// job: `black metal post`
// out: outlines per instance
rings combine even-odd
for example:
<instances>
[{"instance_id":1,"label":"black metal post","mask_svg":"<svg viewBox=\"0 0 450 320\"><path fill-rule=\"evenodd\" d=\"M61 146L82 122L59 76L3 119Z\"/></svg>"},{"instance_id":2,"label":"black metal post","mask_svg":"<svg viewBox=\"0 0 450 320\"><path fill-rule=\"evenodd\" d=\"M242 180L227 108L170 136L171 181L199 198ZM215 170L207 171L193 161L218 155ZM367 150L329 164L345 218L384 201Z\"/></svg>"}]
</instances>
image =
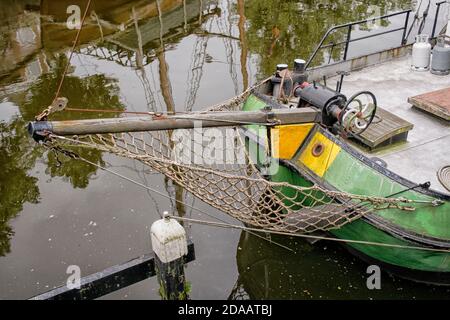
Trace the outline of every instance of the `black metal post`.
<instances>
[{"instance_id":1,"label":"black metal post","mask_svg":"<svg viewBox=\"0 0 450 320\"><path fill-rule=\"evenodd\" d=\"M348 28L347 33L346 44L344 52L343 61L346 61L347 59L349 47L350 41L351 39L352 25L349 25ZM344 71L341 75L339 83L338 92L341 92L343 82L345 74Z\"/></svg>"},{"instance_id":2,"label":"black metal post","mask_svg":"<svg viewBox=\"0 0 450 320\"><path fill-rule=\"evenodd\" d=\"M446 3L446 1L442 1L438 3L436 3L437 8L436 9L435 17L433 25L433 27L431 35L431 39L433 39L435 35L437 24L438 19L440 11L440 8L442 4Z\"/></svg>"},{"instance_id":3,"label":"black metal post","mask_svg":"<svg viewBox=\"0 0 450 320\"><path fill-rule=\"evenodd\" d=\"M407 42L406 35L409 22L409 19L411 11L408 11L406 14L405 22L403 32L401 43L401 45L405 45Z\"/></svg>"}]
</instances>

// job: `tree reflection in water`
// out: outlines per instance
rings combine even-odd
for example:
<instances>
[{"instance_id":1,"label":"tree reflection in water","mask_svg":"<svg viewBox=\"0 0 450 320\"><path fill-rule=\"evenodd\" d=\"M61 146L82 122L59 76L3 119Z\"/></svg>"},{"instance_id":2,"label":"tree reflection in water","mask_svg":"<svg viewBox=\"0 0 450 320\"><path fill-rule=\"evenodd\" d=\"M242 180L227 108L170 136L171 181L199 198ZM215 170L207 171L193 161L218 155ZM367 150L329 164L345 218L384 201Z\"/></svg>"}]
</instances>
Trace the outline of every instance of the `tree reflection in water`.
<instances>
[{"instance_id":1,"label":"tree reflection in water","mask_svg":"<svg viewBox=\"0 0 450 320\"><path fill-rule=\"evenodd\" d=\"M36 159L41 156L42 150L36 146L34 142L30 140L24 122L21 118L14 118L9 124L0 122L0 162L1 166L0 183L0 256L3 256L10 252L10 240L14 233L10 226L8 225L8 221L13 218L22 211L24 202L38 203L40 194L36 184L38 179L29 175L28 171L34 167Z\"/></svg>"},{"instance_id":2,"label":"tree reflection in water","mask_svg":"<svg viewBox=\"0 0 450 320\"><path fill-rule=\"evenodd\" d=\"M45 172L52 177L61 177L75 188L87 188L90 178L97 172L97 167L75 159L49 152L32 141L26 130L26 123L51 103L67 59L66 55L62 54L50 63L55 66L50 73L45 74L32 84L28 90L10 95L9 100L19 106L21 117L16 118L7 124L0 121L0 162L2 166L2 173L0 177L0 257L10 252L10 240L13 235L13 231L7 222L22 211L25 202L35 203L39 202L39 189L37 185L38 178L30 176L28 172L35 166L36 159L45 154L47 155L46 168ZM71 106L112 110L125 110L119 99L119 89L116 81L101 74L84 77L79 77L72 75L67 76L62 87L61 96L67 97ZM63 120L108 117L115 117L118 113L90 113L70 112L66 111L52 115L50 120ZM88 160L99 165L104 165L102 158L102 151L77 148L76 153Z\"/></svg>"},{"instance_id":3,"label":"tree reflection in water","mask_svg":"<svg viewBox=\"0 0 450 320\"><path fill-rule=\"evenodd\" d=\"M298 58L307 59L319 42L326 31L332 26L369 18L376 7L376 15L381 15L411 7L411 0L394 1L382 0L338 1L340 0L300 1L250 0L245 2L245 12L248 23L246 35L250 52L258 55L260 59L258 74L261 78L272 73L276 64L281 63L289 63ZM344 40L346 35L346 30L334 34L329 38L330 42L338 42ZM336 47L332 55L332 59L338 59L342 48ZM320 55L313 63L319 65L325 62L325 55ZM383 19L380 26L387 26L389 22Z\"/></svg>"}]
</instances>

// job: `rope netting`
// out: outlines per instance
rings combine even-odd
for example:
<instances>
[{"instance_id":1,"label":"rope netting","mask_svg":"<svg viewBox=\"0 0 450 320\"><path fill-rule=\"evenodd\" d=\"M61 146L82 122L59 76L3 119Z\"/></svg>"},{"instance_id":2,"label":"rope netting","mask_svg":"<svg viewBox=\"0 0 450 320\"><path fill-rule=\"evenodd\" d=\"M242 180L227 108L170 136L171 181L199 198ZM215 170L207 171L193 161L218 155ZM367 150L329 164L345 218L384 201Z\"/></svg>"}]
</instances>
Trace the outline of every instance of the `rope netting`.
<instances>
[{"instance_id":1,"label":"rope netting","mask_svg":"<svg viewBox=\"0 0 450 320\"><path fill-rule=\"evenodd\" d=\"M226 213L244 223L261 229L293 233L305 233L338 228L380 208L404 208L401 204L410 201L402 198L392 198L370 197L328 190L313 184L307 187L294 185L284 182L271 181L261 170L264 165L259 158L270 159L269 149L262 147L254 147L259 144L244 138L240 127L227 127L223 128L200 128L130 133L101 134L66 137L50 134L44 144L52 149L82 160L74 151L74 147L91 148L123 157L136 160L163 174L206 203ZM250 89L243 94L207 110L237 110L251 91Z\"/></svg>"}]
</instances>

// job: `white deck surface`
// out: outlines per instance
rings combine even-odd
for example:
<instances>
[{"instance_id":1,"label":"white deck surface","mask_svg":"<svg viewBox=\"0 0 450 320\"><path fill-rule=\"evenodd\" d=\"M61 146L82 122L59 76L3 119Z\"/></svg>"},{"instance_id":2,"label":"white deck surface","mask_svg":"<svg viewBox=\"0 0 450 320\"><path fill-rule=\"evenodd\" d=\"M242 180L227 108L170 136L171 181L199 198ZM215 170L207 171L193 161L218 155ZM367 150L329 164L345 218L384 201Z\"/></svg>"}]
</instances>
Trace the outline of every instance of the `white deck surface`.
<instances>
[{"instance_id":1,"label":"white deck surface","mask_svg":"<svg viewBox=\"0 0 450 320\"><path fill-rule=\"evenodd\" d=\"M379 106L414 124L414 128L409 132L408 141L384 148L378 151L365 154L371 157L377 157L386 161L390 170L414 182L422 183L430 180L432 189L448 193L437 180L436 172L440 167L450 164L450 123L430 115L412 107L407 101L408 97L414 96L443 88L450 87L450 76L440 76L434 75L429 72L415 72L410 69L410 57L405 57L355 72L345 77L341 92L349 97L359 91L367 90L373 92L377 98ZM334 88L336 79L330 79L328 86Z\"/></svg>"}]
</instances>

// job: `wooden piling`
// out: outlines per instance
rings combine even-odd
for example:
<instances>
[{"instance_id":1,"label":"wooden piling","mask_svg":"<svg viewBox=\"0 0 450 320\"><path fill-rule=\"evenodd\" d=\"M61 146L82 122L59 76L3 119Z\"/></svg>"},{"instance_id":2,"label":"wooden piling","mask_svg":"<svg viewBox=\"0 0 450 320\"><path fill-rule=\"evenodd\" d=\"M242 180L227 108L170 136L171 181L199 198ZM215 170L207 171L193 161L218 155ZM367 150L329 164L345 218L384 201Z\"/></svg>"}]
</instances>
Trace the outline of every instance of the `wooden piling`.
<instances>
[{"instance_id":1,"label":"wooden piling","mask_svg":"<svg viewBox=\"0 0 450 320\"><path fill-rule=\"evenodd\" d=\"M188 290L184 272L184 256L188 253L186 231L176 220L168 218L168 213L164 212L164 218L155 222L151 225L151 238L152 248L155 254L155 267L160 288L160 294L163 300L188 300Z\"/></svg>"}]
</instances>

